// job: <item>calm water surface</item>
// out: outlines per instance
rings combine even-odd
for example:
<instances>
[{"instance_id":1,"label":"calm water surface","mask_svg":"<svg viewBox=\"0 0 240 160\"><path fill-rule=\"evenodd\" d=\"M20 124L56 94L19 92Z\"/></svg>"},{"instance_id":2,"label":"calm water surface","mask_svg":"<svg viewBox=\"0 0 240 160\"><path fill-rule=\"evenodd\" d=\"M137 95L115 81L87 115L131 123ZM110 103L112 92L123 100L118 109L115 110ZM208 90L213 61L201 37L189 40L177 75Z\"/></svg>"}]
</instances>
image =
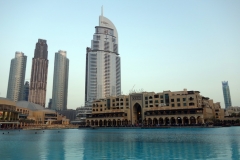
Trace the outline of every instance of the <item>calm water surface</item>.
<instances>
[{"instance_id":1,"label":"calm water surface","mask_svg":"<svg viewBox=\"0 0 240 160\"><path fill-rule=\"evenodd\" d=\"M77 129L55 130L27 130L16 131L10 130L0 131L0 160L15 159L49 159L53 160L70 159L141 159L174 159L178 160L183 159L224 159L222 160L231 159L240 159L240 127L228 127L224 128L184 128L162 129Z\"/></svg>"}]
</instances>

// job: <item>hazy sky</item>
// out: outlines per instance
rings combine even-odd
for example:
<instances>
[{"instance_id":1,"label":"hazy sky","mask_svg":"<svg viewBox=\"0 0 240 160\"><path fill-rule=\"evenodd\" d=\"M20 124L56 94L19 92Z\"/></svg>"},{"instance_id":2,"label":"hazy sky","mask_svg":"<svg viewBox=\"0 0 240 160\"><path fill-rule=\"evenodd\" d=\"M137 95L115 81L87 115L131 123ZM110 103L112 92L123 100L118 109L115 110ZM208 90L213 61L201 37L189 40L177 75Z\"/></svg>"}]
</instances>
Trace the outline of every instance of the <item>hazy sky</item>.
<instances>
[{"instance_id":1,"label":"hazy sky","mask_svg":"<svg viewBox=\"0 0 240 160\"><path fill-rule=\"evenodd\" d=\"M55 52L59 50L66 50L70 62L69 71L68 108L73 109L84 104L85 78L85 69L86 47L91 46L91 41L101 13L101 6L104 5L104 16L111 20L115 25L118 31L119 41L119 51L121 59L122 90L123 94L128 94L133 87L137 91L142 90L147 91L162 92L163 90L180 91L184 89L200 91L202 95L211 98L216 102L220 102L223 109L224 105L221 81L229 81L232 103L235 106L240 106L240 0L206 0L202 1L182 0L167 1L153 0L118 0L98 1L94 0L90 1L72 0L67 1L59 0L44 0L38 1L28 0L18 1L20 0L10 1L0 0L0 93L0 97L6 97L8 80L11 60L15 55L15 51L22 51L27 57L26 80L30 80L31 66L34 53L35 45L39 38L47 40L49 65L48 73L46 106L52 96L52 92L54 61Z\"/></svg>"}]
</instances>

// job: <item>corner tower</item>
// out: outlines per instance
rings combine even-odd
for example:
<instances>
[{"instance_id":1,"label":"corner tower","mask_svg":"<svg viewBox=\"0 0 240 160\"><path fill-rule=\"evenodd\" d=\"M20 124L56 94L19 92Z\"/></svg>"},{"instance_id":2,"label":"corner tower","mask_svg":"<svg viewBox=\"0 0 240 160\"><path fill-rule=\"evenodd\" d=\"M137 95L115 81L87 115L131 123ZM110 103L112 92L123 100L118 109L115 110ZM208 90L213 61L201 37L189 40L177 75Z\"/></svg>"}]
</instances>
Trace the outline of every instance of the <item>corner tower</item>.
<instances>
[{"instance_id":1,"label":"corner tower","mask_svg":"<svg viewBox=\"0 0 240 160\"><path fill-rule=\"evenodd\" d=\"M86 66L85 89L85 105L91 105L92 101L110 96L117 96L121 94L121 71L120 58L118 50L118 35L117 30L113 23L107 18L103 16L103 11L99 18L99 26L95 26L95 32L93 36L93 40L91 42L91 47L87 47L86 52Z\"/></svg>"}]
</instances>

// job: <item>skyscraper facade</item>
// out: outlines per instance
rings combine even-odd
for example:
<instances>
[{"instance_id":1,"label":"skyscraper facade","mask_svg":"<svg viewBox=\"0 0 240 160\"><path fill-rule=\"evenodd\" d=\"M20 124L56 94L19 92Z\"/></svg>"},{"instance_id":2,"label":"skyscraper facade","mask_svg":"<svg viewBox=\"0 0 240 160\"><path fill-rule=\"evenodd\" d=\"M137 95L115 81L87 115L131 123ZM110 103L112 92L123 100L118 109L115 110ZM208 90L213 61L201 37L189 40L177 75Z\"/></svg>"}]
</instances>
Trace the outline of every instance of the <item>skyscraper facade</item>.
<instances>
[{"instance_id":1,"label":"skyscraper facade","mask_svg":"<svg viewBox=\"0 0 240 160\"><path fill-rule=\"evenodd\" d=\"M23 99L23 92L25 77L26 66L27 60L27 56L23 55L25 54L21 52L16 52L15 54L15 58L12 59L11 62L10 70L9 75L8 87L7 94L7 98L12 100L16 102L17 101L19 101Z\"/></svg>"},{"instance_id":2,"label":"skyscraper facade","mask_svg":"<svg viewBox=\"0 0 240 160\"><path fill-rule=\"evenodd\" d=\"M101 14L99 17L99 26L95 26L95 32L93 36L93 40L91 42L91 47L87 47L86 52L86 60L85 95L85 104L86 106L91 104L91 102L97 99L104 98L108 96L116 96L121 94L121 73L120 58L118 50L118 35L117 30L113 23L108 19Z\"/></svg>"},{"instance_id":3,"label":"skyscraper facade","mask_svg":"<svg viewBox=\"0 0 240 160\"><path fill-rule=\"evenodd\" d=\"M52 100L52 104L51 109L58 110L67 110L67 105L68 87L68 83L69 65L69 60L66 56L66 51L59 50L55 55L54 72L53 81Z\"/></svg>"},{"instance_id":4,"label":"skyscraper facade","mask_svg":"<svg viewBox=\"0 0 240 160\"><path fill-rule=\"evenodd\" d=\"M42 39L38 39L38 41L36 44L35 52L34 53L34 57L32 60L32 65L31 76L29 94L29 102L30 102L41 105L41 106L45 107L46 95L47 80L48 66L48 48L47 41Z\"/></svg>"},{"instance_id":5,"label":"skyscraper facade","mask_svg":"<svg viewBox=\"0 0 240 160\"><path fill-rule=\"evenodd\" d=\"M23 99L21 100L28 101L29 91L29 83L27 80L24 85L24 87L23 91L24 89L23 94Z\"/></svg>"},{"instance_id":6,"label":"skyscraper facade","mask_svg":"<svg viewBox=\"0 0 240 160\"><path fill-rule=\"evenodd\" d=\"M226 109L230 107L231 106L232 106L231 98L230 91L228 83L228 81L223 81L222 84L223 93L225 106Z\"/></svg>"}]
</instances>

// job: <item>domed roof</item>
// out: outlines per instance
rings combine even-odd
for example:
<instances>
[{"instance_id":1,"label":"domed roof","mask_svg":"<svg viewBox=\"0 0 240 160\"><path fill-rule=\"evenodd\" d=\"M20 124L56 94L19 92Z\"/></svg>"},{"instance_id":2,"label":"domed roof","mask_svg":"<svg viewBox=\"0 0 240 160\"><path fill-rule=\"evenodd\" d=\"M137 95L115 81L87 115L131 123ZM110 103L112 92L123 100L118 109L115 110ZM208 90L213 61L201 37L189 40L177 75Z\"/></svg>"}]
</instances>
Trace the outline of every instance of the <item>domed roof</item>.
<instances>
[{"instance_id":1,"label":"domed roof","mask_svg":"<svg viewBox=\"0 0 240 160\"><path fill-rule=\"evenodd\" d=\"M17 103L16 101L16 106L23 107L21 108L26 108L33 111L43 111L52 112L56 112L53 110L47 109L43 107L40 105L36 104L26 101L18 101Z\"/></svg>"}]
</instances>

